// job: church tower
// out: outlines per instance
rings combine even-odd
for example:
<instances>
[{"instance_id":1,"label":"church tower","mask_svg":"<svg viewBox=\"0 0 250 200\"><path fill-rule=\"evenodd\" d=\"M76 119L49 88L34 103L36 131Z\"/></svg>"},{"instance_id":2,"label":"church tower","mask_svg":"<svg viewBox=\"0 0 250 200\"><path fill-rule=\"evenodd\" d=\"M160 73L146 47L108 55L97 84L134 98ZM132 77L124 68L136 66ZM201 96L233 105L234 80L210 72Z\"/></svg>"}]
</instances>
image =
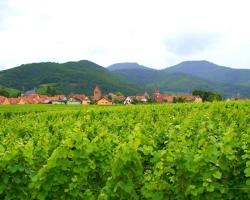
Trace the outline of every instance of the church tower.
<instances>
[{"instance_id":1,"label":"church tower","mask_svg":"<svg viewBox=\"0 0 250 200\"><path fill-rule=\"evenodd\" d=\"M157 83L155 83L154 86L154 95L160 95L160 93L159 89L157 85Z\"/></svg>"},{"instance_id":2,"label":"church tower","mask_svg":"<svg viewBox=\"0 0 250 200\"><path fill-rule=\"evenodd\" d=\"M96 101L100 99L101 99L102 95L102 93L100 88L97 84L94 90L94 100L96 100Z\"/></svg>"},{"instance_id":3,"label":"church tower","mask_svg":"<svg viewBox=\"0 0 250 200\"><path fill-rule=\"evenodd\" d=\"M154 93L153 97L154 95L154 100L157 101L159 101L157 100L161 97L159 89L156 83L154 85Z\"/></svg>"}]
</instances>

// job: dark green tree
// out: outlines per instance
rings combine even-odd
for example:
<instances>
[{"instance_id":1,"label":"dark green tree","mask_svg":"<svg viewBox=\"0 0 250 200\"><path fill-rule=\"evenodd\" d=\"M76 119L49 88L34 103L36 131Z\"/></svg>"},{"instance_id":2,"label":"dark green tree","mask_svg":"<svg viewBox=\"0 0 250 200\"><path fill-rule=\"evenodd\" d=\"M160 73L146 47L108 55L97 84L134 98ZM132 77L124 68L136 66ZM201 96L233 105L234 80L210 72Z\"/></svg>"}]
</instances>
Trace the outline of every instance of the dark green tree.
<instances>
[{"instance_id":1,"label":"dark green tree","mask_svg":"<svg viewBox=\"0 0 250 200\"><path fill-rule=\"evenodd\" d=\"M0 96L9 97L10 97L10 96L9 92L5 89L4 88L0 88Z\"/></svg>"},{"instance_id":2,"label":"dark green tree","mask_svg":"<svg viewBox=\"0 0 250 200\"><path fill-rule=\"evenodd\" d=\"M118 92L115 93L116 96L123 96L123 94L122 93L118 91Z\"/></svg>"},{"instance_id":3,"label":"dark green tree","mask_svg":"<svg viewBox=\"0 0 250 200\"><path fill-rule=\"evenodd\" d=\"M192 93L192 95L200 96L201 97L203 101L210 101L208 102L217 101L221 101L222 99L221 93L220 95L218 92L205 91L201 90L194 90Z\"/></svg>"},{"instance_id":4,"label":"dark green tree","mask_svg":"<svg viewBox=\"0 0 250 200\"><path fill-rule=\"evenodd\" d=\"M46 94L49 96L53 96L57 94L57 92L55 88L50 86L47 86Z\"/></svg>"}]
</instances>

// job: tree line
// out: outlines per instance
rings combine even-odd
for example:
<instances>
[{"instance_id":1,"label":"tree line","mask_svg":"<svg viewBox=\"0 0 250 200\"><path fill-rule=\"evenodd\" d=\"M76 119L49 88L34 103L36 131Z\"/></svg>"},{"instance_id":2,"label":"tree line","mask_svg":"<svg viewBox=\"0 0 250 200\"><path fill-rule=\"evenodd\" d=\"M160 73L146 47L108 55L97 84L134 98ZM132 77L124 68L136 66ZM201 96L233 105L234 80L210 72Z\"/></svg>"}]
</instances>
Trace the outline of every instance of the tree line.
<instances>
[{"instance_id":1,"label":"tree line","mask_svg":"<svg viewBox=\"0 0 250 200\"><path fill-rule=\"evenodd\" d=\"M215 101L221 101L223 99L220 93L216 92L207 91L199 90L194 90L192 93L192 95L196 96L200 96L202 99L202 101L206 101L210 102Z\"/></svg>"}]
</instances>

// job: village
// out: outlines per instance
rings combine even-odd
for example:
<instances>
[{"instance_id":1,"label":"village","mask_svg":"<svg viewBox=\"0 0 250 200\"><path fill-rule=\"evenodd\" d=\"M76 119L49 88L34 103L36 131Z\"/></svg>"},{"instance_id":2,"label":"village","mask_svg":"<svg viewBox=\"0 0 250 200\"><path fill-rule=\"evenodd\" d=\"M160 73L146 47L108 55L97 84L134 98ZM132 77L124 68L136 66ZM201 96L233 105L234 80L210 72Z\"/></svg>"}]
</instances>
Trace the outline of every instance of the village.
<instances>
[{"instance_id":1,"label":"village","mask_svg":"<svg viewBox=\"0 0 250 200\"><path fill-rule=\"evenodd\" d=\"M187 94L185 95L169 94L165 93L161 94L156 84L155 87L152 97L146 92L143 95L127 96L111 93L111 92L105 95L103 95L100 87L97 84L93 91L93 96L88 96L84 94L78 94L72 93L67 96L63 95L57 95L51 96L38 94L35 90L29 91L16 98L8 98L0 95L0 104L8 105L11 104L76 104L74 105L81 104L86 105L93 104L102 105L123 104L125 105L141 103L172 103L176 102L181 99L183 103L184 102L202 102L202 97Z\"/></svg>"}]
</instances>

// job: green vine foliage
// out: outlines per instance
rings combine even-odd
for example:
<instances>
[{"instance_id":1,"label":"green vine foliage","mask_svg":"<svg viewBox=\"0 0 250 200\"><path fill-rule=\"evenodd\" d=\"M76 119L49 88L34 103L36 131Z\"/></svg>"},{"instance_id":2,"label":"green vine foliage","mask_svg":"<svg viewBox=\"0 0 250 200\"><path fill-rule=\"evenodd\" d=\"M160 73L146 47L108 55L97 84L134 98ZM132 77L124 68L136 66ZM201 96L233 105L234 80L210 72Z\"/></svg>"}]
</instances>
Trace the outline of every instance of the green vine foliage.
<instances>
[{"instance_id":1,"label":"green vine foliage","mask_svg":"<svg viewBox=\"0 0 250 200\"><path fill-rule=\"evenodd\" d=\"M91 199L107 200L120 199L151 199L155 200L178 199L250 199L250 101L239 101L237 102L219 102L213 103L162 105L151 105L100 107L90 107L79 110L32 111L8 112L0 112L0 199L6 200L13 199Z\"/></svg>"}]
</instances>

